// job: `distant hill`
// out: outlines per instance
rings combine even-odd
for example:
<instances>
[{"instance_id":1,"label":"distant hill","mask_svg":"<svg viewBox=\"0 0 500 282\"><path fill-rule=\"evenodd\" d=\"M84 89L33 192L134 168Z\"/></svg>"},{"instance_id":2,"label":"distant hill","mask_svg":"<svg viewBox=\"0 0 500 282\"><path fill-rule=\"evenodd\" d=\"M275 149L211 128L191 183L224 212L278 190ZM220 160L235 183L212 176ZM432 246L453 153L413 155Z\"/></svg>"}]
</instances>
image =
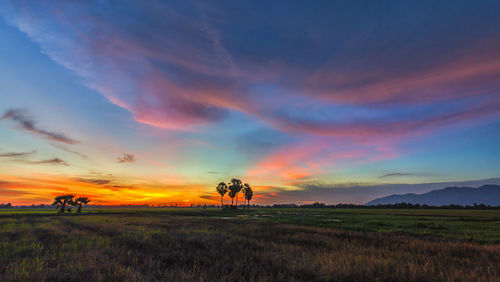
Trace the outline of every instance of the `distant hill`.
<instances>
[{"instance_id":1,"label":"distant hill","mask_svg":"<svg viewBox=\"0 0 500 282\"><path fill-rule=\"evenodd\" d=\"M411 193L400 195L391 195L386 197L378 198L366 203L366 205L390 204L403 203L419 204L421 205L425 204L429 205L438 206L454 204L459 205L473 205L474 203L495 206L500 205L500 185L484 185L478 188L464 187L450 187L443 189L435 190L422 194L415 194Z\"/></svg>"}]
</instances>

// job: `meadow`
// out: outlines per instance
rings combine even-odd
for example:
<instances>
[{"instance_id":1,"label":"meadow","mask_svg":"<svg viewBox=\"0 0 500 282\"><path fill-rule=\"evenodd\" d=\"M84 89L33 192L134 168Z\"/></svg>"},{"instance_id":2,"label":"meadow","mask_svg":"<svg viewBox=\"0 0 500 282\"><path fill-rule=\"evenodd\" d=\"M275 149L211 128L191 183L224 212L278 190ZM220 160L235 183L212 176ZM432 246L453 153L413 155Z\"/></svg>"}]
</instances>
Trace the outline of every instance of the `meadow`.
<instances>
[{"instance_id":1,"label":"meadow","mask_svg":"<svg viewBox=\"0 0 500 282\"><path fill-rule=\"evenodd\" d=\"M196 208L146 209L88 209L82 214L57 215L54 210L0 210L0 281L110 280L139 281L179 280L202 281L302 281L306 280L333 281L491 281L500 280L500 210L322 209L274 208L231 211Z\"/></svg>"}]
</instances>

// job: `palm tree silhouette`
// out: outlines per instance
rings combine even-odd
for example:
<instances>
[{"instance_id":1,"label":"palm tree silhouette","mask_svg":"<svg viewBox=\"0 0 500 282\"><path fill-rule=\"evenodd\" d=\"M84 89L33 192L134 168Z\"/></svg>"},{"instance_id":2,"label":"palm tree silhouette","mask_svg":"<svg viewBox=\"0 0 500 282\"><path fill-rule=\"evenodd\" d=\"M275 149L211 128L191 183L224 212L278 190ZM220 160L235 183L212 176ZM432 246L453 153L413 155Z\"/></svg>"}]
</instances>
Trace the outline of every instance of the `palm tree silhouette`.
<instances>
[{"instance_id":1,"label":"palm tree silhouette","mask_svg":"<svg viewBox=\"0 0 500 282\"><path fill-rule=\"evenodd\" d=\"M247 208L249 208L249 203L250 201L253 197L253 191L249 184L247 183L245 183L242 191L244 195L245 199L247 202Z\"/></svg>"},{"instance_id":2,"label":"palm tree silhouette","mask_svg":"<svg viewBox=\"0 0 500 282\"><path fill-rule=\"evenodd\" d=\"M223 198L223 196L228 192L228 188L225 182L220 182L216 188L217 192L220 194L221 198L221 207L224 207Z\"/></svg>"},{"instance_id":3,"label":"palm tree silhouette","mask_svg":"<svg viewBox=\"0 0 500 282\"><path fill-rule=\"evenodd\" d=\"M58 213L63 213L66 211L66 207L69 203L70 206L73 202L74 195L62 195L54 198L54 201L52 205L56 205L57 209L58 209Z\"/></svg>"},{"instance_id":4,"label":"palm tree silhouette","mask_svg":"<svg viewBox=\"0 0 500 282\"><path fill-rule=\"evenodd\" d=\"M231 190L229 190L228 195L231 199L231 206L234 206L234 202L235 192Z\"/></svg>"},{"instance_id":5,"label":"palm tree silhouette","mask_svg":"<svg viewBox=\"0 0 500 282\"><path fill-rule=\"evenodd\" d=\"M232 206L233 204L233 200L236 195L236 208L238 204L238 198L237 196L243 187L241 179L233 178L229 184L228 186L229 190L229 194L227 194L231 197L232 201Z\"/></svg>"},{"instance_id":6,"label":"palm tree silhouette","mask_svg":"<svg viewBox=\"0 0 500 282\"><path fill-rule=\"evenodd\" d=\"M87 204L91 201L89 198L85 197L81 197L77 198L74 202L76 206L77 205L78 206L77 211L77 213L81 213L82 205Z\"/></svg>"}]
</instances>

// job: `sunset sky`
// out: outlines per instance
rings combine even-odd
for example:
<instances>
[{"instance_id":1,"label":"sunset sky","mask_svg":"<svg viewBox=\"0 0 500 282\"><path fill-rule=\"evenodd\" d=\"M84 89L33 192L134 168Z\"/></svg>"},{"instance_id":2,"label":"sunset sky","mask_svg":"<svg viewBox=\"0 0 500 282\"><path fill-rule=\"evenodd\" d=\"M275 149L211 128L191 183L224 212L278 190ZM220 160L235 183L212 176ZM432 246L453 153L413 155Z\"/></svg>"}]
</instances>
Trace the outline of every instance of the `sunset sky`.
<instances>
[{"instance_id":1,"label":"sunset sky","mask_svg":"<svg viewBox=\"0 0 500 282\"><path fill-rule=\"evenodd\" d=\"M500 184L500 1L270 1L7 1L0 2L0 203L25 204L48 204L54 196L69 193L89 196L95 204L125 204L220 203L214 188L218 182L238 177L255 189L255 203L364 203L377 197L396 193L423 192L452 185Z\"/></svg>"}]
</instances>

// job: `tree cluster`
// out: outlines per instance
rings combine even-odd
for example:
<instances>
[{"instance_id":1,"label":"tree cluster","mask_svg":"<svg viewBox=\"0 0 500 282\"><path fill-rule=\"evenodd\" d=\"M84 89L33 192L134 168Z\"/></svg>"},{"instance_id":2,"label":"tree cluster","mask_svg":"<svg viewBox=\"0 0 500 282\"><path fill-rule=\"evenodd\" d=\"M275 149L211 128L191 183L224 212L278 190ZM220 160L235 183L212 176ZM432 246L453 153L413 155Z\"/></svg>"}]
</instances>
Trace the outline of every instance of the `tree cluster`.
<instances>
[{"instance_id":1,"label":"tree cluster","mask_svg":"<svg viewBox=\"0 0 500 282\"><path fill-rule=\"evenodd\" d=\"M225 207L224 206L223 198L226 192L231 199L231 207L237 208L238 204L238 195L241 191L243 193L247 208L249 207L250 201L253 197L253 190L247 182L243 184L241 180L234 177L231 181L226 184L225 182L221 182L217 185L216 189L217 193L221 196L221 207ZM234 205L234 198L236 198L236 205Z\"/></svg>"},{"instance_id":2,"label":"tree cluster","mask_svg":"<svg viewBox=\"0 0 500 282\"><path fill-rule=\"evenodd\" d=\"M77 213L81 213L82 206L89 203L91 201L89 198L85 197L81 197L75 198L75 196L73 195L67 194L69 195L63 195L55 197L53 202L52 205L56 206L57 212L63 214L66 212L71 213L72 211L72 207L76 207L77 209Z\"/></svg>"}]
</instances>

